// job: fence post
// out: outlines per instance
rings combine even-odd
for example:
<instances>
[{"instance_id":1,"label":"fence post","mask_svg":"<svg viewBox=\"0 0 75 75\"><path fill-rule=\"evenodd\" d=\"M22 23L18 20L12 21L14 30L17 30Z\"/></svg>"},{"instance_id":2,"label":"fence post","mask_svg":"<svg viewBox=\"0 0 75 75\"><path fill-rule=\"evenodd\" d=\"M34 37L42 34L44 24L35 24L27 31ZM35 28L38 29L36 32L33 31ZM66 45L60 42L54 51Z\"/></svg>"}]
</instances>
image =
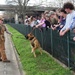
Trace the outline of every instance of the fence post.
<instances>
[{"instance_id":1,"label":"fence post","mask_svg":"<svg viewBox=\"0 0 75 75\"><path fill-rule=\"evenodd\" d=\"M70 32L68 32L67 35L67 49L68 51L67 50L68 54L68 66L70 69Z\"/></svg>"},{"instance_id":2,"label":"fence post","mask_svg":"<svg viewBox=\"0 0 75 75\"><path fill-rule=\"evenodd\" d=\"M50 29L51 33L51 46L52 56L54 56L53 51L53 40L52 37L53 39L52 33L53 35L52 30L53 29Z\"/></svg>"},{"instance_id":3,"label":"fence post","mask_svg":"<svg viewBox=\"0 0 75 75\"><path fill-rule=\"evenodd\" d=\"M26 27L25 25L26 28L25 32L26 30L26 36L27 34L27 25Z\"/></svg>"},{"instance_id":4,"label":"fence post","mask_svg":"<svg viewBox=\"0 0 75 75\"><path fill-rule=\"evenodd\" d=\"M42 49L43 47L43 34L41 30L41 34L42 42Z\"/></svg>"}]
</instances>

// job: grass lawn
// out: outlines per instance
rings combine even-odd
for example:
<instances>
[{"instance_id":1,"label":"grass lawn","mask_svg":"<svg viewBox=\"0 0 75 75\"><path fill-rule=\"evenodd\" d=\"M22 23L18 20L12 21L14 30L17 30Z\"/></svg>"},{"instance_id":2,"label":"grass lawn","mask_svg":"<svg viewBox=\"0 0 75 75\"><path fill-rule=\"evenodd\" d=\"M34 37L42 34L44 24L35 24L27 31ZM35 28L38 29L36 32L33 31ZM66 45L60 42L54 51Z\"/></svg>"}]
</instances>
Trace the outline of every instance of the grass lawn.
<instances>
[{"instance_id":1,"label":"grass lawn","mask_svg":"<svg viewBox=\"0 0 75 75\"><path fill-rule=\"evenodd\" d=\"M43 52L43 53L41 56L38 50L36 52L37 56L35 59L34 57L32 53L31 54L31 49L29 41L25 39L25 37L20 33L8 25L6 26L8 26L8 30L13 34L12 39L15 45L17 50L20 55L19 54L20 60L21 61L24 71L25 69L26 75L74 75L72 74L71 73L69 69L66 69L64 68L59 64L51 57L47 54Z\"/></svg>"}]
</instances>

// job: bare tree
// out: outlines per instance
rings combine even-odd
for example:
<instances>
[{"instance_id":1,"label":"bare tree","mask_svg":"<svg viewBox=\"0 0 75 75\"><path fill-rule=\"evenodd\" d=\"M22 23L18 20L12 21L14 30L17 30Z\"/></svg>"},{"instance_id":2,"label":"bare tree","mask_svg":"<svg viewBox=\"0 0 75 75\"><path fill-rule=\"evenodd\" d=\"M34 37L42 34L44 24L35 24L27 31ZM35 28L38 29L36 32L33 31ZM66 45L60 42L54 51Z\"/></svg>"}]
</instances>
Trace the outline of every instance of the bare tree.
<instances>
[{"instance_id":1,"label":"bare tree","mask_svg":"<svg viewBox=\"0 0 75 75\"><path fill-rule=\"evenodd\" d=\"M48 0L34 0L34 1L32 0L33 1L33 3L30 3L28 5L31 5L31 6L37 6L38 7L38 6L47 6ZM31 0L30 0L31 1Z\"/></svg>"},{"instance_id":2,"label":"bare tree","mask_svg":"<svg viewBox=\"0 0 75 75\"><path fill-rule=\"evenodd\" d=\"M14 5L15 6L16 5L18 7L15 7L15 11L20 15L22 15L22 19L24 19L25 13L27 9L27 5L30 0L6 0L6 3L9 5Z\"/></svg>"},{"instance_id":3,"label":"bare tree","mask_svg":"<svg viewBox=\"0 0 75 75\"><path fill-rule=\"evenodd\" d=\"M5 18L13 18L15 13L13 12L5 11L3 14Z\"/></svg>"}]
</instances>

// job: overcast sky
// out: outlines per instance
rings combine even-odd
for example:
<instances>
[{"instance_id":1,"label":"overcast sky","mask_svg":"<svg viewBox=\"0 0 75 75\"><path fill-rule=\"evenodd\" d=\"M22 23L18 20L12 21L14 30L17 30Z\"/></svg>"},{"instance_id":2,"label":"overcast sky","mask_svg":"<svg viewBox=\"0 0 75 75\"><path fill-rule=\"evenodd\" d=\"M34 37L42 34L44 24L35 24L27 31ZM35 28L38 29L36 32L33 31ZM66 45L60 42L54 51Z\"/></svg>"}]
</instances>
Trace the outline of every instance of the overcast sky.
<instances>
[{"instance_id":1,"label":"overcast sky","mask_svg":"<svg viewBox=\"0 0 75 75\"><path fill-rule=\"evenodd\" d=\"M0 0L0 4L5 4L5 1L7 0Z\"/></svg>"},{"instance_id":2,"label":"overcast sky","mask_svg":"<svg viewBox=\"0 0 75 75\"><path fill-rule=\"evenodd\" d=\"M30 3L33 3L38 2L39 4L39 1L42 1L40 0L30 0L29 4ZM0 4L5 4L5 1L7 0L0 0ZM42 0L43 1L48 1L51 2L49 1L53 2L55 0Z\"/></svg>"},{"instance_id":3,"label":"overcast sky","mask_svg":"<svg viewBox=\"0 0 75 75\"><path fill-rule=\"evenodd\" d=\"M55 0L30 0L29 3L30 4L34 5L32 4L38 4L42 2L43 1L44 1L44 4L47 4L49 2L54 2Z\"/></svg>"}]
</instances>

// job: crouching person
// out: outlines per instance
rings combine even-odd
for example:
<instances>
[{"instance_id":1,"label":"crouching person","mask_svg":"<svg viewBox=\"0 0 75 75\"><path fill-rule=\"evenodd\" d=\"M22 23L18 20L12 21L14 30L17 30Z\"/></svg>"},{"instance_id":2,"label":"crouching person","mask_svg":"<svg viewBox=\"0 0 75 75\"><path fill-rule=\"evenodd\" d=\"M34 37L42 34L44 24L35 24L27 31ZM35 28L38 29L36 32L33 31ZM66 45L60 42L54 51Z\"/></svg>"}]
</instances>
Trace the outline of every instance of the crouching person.
<instances>
[{"instance_id":1,"label":"crouching person","mask_svg":"<svg viewBox=\"0 0 75 75\"><path fill-rule=\"evenodd\" d=\"M3 24L3 20L4 19L0 18L0 61L7 62L11 62L7 59L5 51L5 41L4 32L7 31L5 26Z\"/></svg>"}]
</instances>

